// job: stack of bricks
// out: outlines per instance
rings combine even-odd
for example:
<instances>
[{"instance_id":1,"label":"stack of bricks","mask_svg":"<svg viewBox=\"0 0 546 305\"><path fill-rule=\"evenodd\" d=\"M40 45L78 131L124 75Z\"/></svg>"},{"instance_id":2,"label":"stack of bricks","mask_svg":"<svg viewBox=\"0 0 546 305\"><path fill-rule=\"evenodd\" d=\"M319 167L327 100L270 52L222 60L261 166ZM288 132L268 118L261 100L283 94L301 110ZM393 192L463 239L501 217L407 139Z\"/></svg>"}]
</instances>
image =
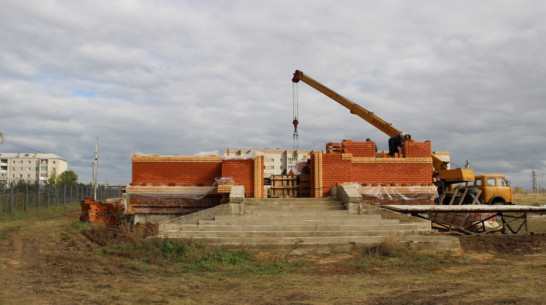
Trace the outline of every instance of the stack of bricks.
<instances>
[{"instance_id":1,"label":"stack of bricks","mask_svg":"<svg viewBox=\"0 0 546 305\"><path fill-rule=\"evenodd\" d=\"M326 145L326 153L334 153L338 152L339 154L342 150L342 146L341 143L337 143L329 142Z\"/></svg>"},{"instance_id":2,"label":"stack of bricks","mask_svg":"<svg viewBox=\"0 0 546 305\"><path fill-rule=\"evenodd\" d=\"M217 187L217 192L220 193L230 193L231 191L231 185L229 184L219 184Z\"/></svg>"},{"instance_id":3,"label":"stack of bricks","mask_svg":"<svg viewBox=\"0 0 546 305\"><path fill-rule=\"evenodd\" d=\"M106 202L96 201L93 199L88 197L80 202L82 210L79 220L88 222L102 224L108 226L113 226L118 225L118 221L119 217L125 213L125 204L123 199L115 199L107 200Z\"/></svg>"}]
</instances>

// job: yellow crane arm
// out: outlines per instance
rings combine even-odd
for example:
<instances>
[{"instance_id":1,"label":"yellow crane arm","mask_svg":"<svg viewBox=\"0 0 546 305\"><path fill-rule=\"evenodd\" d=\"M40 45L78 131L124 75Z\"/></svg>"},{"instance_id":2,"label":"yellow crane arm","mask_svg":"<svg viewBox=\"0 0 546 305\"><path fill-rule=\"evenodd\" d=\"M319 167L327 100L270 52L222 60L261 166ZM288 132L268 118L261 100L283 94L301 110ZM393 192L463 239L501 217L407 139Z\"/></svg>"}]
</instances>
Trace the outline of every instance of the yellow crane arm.
<instances>
[{"instance_id":1,"label":"yellow crane arm","mask_svg":"<svg viewBox=\"0 0 546 305\"><path fill-rule=\"evenodd\" d=\"M350 110L351 113L356 115L363 119L390 137L397 135L400 131L389 123L357 104L346 98L305 74L301 70L296 70L292 80L295 83L302 81L337 102L346 108ZM444 175L450 172L445 170L446 166L446 162L433 154L432 155L433 166L436 171L441 171ZM452 179L454 180L473 181L473 174L468 177L461 177L462 174L456 173ZM412 138L408 141L414 141Z\"/></svg>"},{"instance_id":2,"label":"yellow crane arm","mask_svg":"<svg viewBox=\"0 0 546 305\"><path fill-rule=\"evenodd\" d=\"M296 70L292 80L295 83L302 81L320 92L334 100L346 108L352 113L360 117L378 129L382 131L390 137L394 136L401 132L399 130L376 115L357 104L346 98L303 73L302 71Z\"/></svg>"}]
</instances>

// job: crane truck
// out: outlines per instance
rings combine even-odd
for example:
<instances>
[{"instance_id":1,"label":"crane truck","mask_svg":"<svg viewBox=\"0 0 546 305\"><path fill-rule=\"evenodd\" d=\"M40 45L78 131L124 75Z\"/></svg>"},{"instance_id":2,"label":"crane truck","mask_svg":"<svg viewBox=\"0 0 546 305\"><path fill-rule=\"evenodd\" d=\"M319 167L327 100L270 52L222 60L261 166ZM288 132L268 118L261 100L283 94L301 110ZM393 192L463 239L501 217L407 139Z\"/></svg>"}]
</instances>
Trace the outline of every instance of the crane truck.
<instances>
[{"instance_id":1,"label":"crane truck","mask_svg":"<svg viewBox=\"0 0 546 305\"><path fill-rule=\"evenodd\" d=\"M472 169L466 168L448 169L448 162L437 155L433 153L432 156L433 170L438 173L442 182L456 191L448 194L446 198L442 197L440 201L445 204L452 204L457 201L463 204L511 204L513 199L513 193L508 181L504 176L496 174L491 174L475 175ZM297 83L301 81L327 96L346 108L352 113L363 119L390 137L394 137L401 132L400 130L371 112L341 95L305 74L297 69L293 75L292 82ZM412 138L407 141L414 141Z\"/></svg>"}]
</instances>

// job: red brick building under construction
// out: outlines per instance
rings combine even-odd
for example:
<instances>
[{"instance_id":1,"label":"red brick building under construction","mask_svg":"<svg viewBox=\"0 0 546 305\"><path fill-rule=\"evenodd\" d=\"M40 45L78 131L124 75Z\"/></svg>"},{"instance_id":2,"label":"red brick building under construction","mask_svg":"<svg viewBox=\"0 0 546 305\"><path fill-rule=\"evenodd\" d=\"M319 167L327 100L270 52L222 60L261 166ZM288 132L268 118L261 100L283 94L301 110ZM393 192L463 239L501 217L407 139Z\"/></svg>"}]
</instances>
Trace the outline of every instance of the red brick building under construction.
<instances>
[{"instance_id":1,"label":"red brick building under construction","mask_svg":"<svg viewBox=\"0 0 546 305\"><path fill-rule=\"evenodd\" d=\"M243 186L245 198L268 198L264 176L264 155L259 155L243 158L223 158L219 156L188 156L132 155L132 183L127 189L128 203L133 213L149 216L170 217L191 213L229 201L229 193L232 185ZM365 203L378 205L386 202L402 204L432 204L436 189L432 183L432 154L430 141L422 142L405 142L402 154L391 157L384 153L376 153L375 143L345 140L340 143L328 143L325 151L312 151L306 172L309 176L309 183L293 186L300 188L299 196L306 196L318 198L335 195L335 187L344 184L355 184Z\"/></svg>"}]
</instances>

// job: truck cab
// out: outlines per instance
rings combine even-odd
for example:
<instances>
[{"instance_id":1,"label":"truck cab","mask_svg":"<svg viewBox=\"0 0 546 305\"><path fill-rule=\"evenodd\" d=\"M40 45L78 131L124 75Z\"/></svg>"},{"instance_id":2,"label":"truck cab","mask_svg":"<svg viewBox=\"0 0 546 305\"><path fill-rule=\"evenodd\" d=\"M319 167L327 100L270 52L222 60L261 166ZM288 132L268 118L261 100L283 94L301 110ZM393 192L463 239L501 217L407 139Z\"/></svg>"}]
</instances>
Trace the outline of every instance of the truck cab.
<instances>
[{"instance_id":1,"label":"truck cab","mask_svg":"<svg viewBox=\"0 0 546 305\"><path fill-rule=\"evenodd\" d=\"M497 174L481 174L475 176L475 182L468 182L468 187L473 188L481 190L481 193L479 197L480 202L484 204L495 205L503 205L512 204L513 198L513 192L509 184L509 181L503 175Z\"/></svg>"}]
</instances>

